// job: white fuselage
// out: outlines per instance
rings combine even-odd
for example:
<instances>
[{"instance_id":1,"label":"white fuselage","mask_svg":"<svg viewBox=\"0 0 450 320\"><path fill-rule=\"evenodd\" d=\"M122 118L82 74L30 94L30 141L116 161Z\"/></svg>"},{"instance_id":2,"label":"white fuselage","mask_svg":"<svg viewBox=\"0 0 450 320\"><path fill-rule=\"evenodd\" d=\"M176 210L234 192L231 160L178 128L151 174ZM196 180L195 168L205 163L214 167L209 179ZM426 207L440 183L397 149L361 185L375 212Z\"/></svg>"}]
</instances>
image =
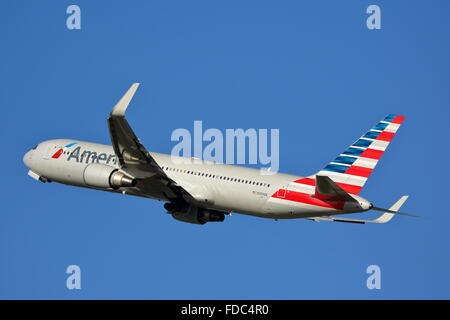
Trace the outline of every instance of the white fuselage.
<instances>
[{"instance_id":1,"label":"white fuselage","mask_svg":"<svg viewBox=\"0 0 450 320\"><path fill-rule=\"evenodd\" d=\"M220 164L196 159L175 157L170 155L151 152L151 156L170 178L198 199L203 200L205 207L229 212L233 212L274 219L302 218L360 211L362 208L352 208L346 205L342 210L289 200L277 192L290 193L292 182L303 178L298 176L278 173L262 174L261 170L239 166ZM87 167L96 163L103 164L118 168L114 151L112 147L108 145L64 139L44 141L24 155L24 162L33 173L48 180L70 185L151 198L164 201L169 200L157 190L148 190L144 193L136 188L131 187L118 189L93 187L86 182L84 173ZM72 143L77 143L71 147L66 149L62 147ZM54 155L60 150L60 156ZM315 194L312 188L311 195Z\"/></svg>"}]
</instances>

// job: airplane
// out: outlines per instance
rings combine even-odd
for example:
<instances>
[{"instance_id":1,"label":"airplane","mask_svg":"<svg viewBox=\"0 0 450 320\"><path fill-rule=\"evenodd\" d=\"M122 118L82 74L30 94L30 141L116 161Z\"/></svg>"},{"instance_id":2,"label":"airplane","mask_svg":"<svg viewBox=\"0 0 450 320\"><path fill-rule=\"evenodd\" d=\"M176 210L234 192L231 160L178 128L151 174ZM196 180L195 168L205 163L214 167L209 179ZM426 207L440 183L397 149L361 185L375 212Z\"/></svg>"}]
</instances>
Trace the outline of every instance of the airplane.
<instances>
[{"instance_id":1,"label":"airplane","mask_svg":"<svg viewBox=\"0 0 450 320\"><path fill-rule=\"evenodd\" d=\"M377 124L317 173L306 177L280 173L262 175L260 170L246 167L205 161L182 161L190 159L148 151L136 136L125 117L125 113L139 85L135 82L113 108L107 120L112 146L69 139L58 139L41 142L24 155L23 161L29 169L28 176L43 182L55 182L68 185L149 198L164 201L164 209L175 219L184 222L202 225L208 222L222 222L231 212L276 220L301 218L316 221L328 221L354 223L387 223L396 215L418 216L398 212L409 196L403 196L388 209L377 208L369 201L359 195L365 183L403 121L405 116L390 114ZM383 212L378 218L371 220L348 218L336 215L359 213L374 210Z\"/></svg>"}]
</instances>

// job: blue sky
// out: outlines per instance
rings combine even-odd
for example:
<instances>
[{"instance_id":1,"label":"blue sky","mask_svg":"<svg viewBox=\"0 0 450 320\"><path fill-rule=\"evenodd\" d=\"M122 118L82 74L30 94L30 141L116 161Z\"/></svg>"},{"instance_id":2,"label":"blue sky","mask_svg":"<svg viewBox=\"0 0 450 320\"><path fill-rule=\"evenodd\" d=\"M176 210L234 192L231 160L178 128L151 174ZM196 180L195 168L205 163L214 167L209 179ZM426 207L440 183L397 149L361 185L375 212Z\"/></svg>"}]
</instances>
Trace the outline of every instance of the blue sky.
<instances>
[{"instance_id":1,"label":"blue sky","mask_svg":"<svg viewBox=\"0 0 450 320\"><path fill-rule=\"evenodd\" d=\"M0 5L0 101L4 120L0 129L3 145L3 183L0 220L0 298L51 299L414 299L450 299L449 211L447 201L448 126L450 95L450 26L448 1L354 1L75 1L2 1ZM405 114L407 118L360 195L385 208L407 193L411 196L402 210L427 217L423 219L397 217L385 225L358 225L297 220L277 222L236 214L222 223L200 226L184 224L166 216L160 202L53 184L41 184L28 177L21 156L39 141L55 138L71 138L109 144L106 118L114 104L133 81L142 84L126 116L148 150L169 153L174 145L169 136L175 128L193 129L193 120L202 120L204 128L280 128L280 171L305 176L318 170L388 113ZM366 29L366 9L372 3L382 7L382 29L373 31ZM65 268L74 263L82 269L82 290L67 290ZM66 7L72 3L81 7L82 30L66 29ZM368 290L366 268L373 263L382 267L382 290ZM376 217L376 212L365 213L366 218Z\"/></svg>"}]
</instances>

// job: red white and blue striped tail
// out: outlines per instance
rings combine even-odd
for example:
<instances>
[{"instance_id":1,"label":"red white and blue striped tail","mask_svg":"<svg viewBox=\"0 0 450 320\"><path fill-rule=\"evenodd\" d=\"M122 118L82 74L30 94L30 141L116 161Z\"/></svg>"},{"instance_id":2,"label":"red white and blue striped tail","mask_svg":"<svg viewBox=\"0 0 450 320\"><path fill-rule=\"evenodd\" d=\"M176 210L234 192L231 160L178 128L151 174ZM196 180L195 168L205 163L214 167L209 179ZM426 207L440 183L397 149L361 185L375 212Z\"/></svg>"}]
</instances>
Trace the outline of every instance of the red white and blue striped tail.
<instances>
[{"instance_id":1,"label":"red white and blue striped tail","mask_svg":"<svg viewBox=\"0 0 450 320\"><path fill-rule=\"evenodd\" d=\"M294 182L300 184L305 184L310 186L315 185L316 175L325 176L329 177L346 192L353 194L359 193L392 139L399 128L405 117L399 115L391 114L386 117L350 146L346 150L319 172L311 176Z\"/></svg>"}]
</instances>

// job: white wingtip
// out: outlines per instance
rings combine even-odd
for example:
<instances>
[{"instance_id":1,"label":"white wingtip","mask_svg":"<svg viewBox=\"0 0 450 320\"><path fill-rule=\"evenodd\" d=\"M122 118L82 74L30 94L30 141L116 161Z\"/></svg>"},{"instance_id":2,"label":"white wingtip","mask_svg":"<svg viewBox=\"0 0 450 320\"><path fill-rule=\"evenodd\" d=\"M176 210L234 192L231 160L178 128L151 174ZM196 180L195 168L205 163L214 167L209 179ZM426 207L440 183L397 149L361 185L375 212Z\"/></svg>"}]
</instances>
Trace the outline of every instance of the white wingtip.
<instances>
[{"instance_id":1,"label":"white wingtip","mask_svg":"<svg viewBox=\"0 0 450 320\"><path fill-rule=\"evenodd\" d=\"M140 84L141 83L133 83L132 85L115 106L111 112L111 116L124 116L125 112L135 93Z\"/></svg>"},{"instance_id":2,"label":"white wingtip","mask_svg":"<svg viewBox=\"0 0 450 320\"><path fill-rule=\"evenodd\" d=\"M395 215L396 214L388 213L386 212L376 219L372 220L373 222L378 223L386 223L390 221ZM389 210L396 211L398 211L404 203L408 198L410 196L406 195L404 196L403 196L394 204L389 208Z\"/></svg>"}]
</instances>

